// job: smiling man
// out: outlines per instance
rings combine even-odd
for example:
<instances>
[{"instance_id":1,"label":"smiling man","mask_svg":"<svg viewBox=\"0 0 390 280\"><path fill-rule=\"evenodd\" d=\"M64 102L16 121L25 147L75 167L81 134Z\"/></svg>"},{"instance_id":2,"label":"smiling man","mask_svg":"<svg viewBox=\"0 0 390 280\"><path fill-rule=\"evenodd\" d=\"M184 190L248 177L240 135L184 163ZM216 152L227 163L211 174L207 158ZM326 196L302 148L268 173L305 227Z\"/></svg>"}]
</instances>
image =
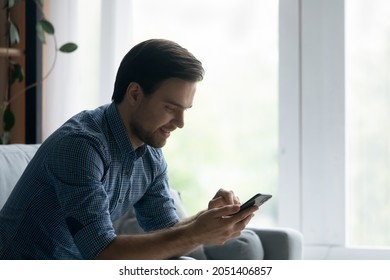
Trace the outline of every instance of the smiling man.
<instances>
[{"instance_id":1,"label":"smiling man","mask_svg":"<svg viewBox=\"0 0 390 280\"><path fill-rule=\"evenodd\" d=\"M200 62L189 52L174 42L154 39L143 42L131 49L123 59L118 70L111 104L104 105L94 110L81 112L70 119L57 130L45 141L29 164L0 213L0 259L165 259L187 254L201 245L218 245L239 236L258 208L253 207L239 213L239 201L231 191L220 189L209 203L208 208L197 215L180 221L175 211L175 205L169 194L166 163L161 150L174 130L184 126L184 111L192 107L197 82L202 81L204 72ZM138 235L117 235L113 227L113 222L125 214L133 206L139 223L146 233Z\"/></svg>"},{"instance_id":2,"label":"smiling man","mask_svg":"<svg viewBox=\"0 0 390 280\"><path fill-rule=\"evenodd\" d=\"M184 111L191 108L196 88L195 83L176 78L168 78L160 84L153 94L147 94L137 82L131 82L128 87L125 97L121 100L117 107L129 135L134 148L138 148L145 143L156 148L160 148L164 146L168 137L175 129L184 127Z\"/></svg>"}]
</instances>

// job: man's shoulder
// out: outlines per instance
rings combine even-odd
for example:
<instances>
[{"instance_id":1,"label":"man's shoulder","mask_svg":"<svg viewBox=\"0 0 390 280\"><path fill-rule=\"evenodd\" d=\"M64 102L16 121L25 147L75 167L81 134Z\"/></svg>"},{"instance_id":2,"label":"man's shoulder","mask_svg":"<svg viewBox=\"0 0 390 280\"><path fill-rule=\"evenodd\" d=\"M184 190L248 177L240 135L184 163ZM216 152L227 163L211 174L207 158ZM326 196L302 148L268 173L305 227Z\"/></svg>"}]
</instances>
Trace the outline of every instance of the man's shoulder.
<instances>
[{"instance_id":1,"label":"man's shoulder","mask_svg":"<svg viewBox=\"0 0 390 280\"><path fill-rule=\"evenodd\" d=\"M52 138L53 142L57 142L60 138L62 142L63 141L69 141L71 142L76 141L87 144L91 142L92 146L95 142L98 145L104 145L106 141L107 128L106 121L104 117L104 113L108 106L109 105L104 105L92 110L86 110L79 113L75 115L68 120L52 134L49 138Z\"/></svg>"},{"instance_id":2,"label":"man's shoulder","mask_svg":"<svg viewBox=\"0 0 390 280\"><path fill-rule=\"evenodd\" d=\"M81 132L73 131L65 134L58 135L42 143L40 150L41 154L45 157L54 158L72 158L91 159L98 160L99 158L104 161L109 160L110 156L108 150L108 145L105 140L101 137L93 134L88 134Z\"/></svg>"},{"instance_id":3,"label":"man's shoulder","mask_svg":"<svg viewBox=\"0 0 390 280\"><path fill-rule=\"evenodd\" d=\"M104 157L108 157L108 151L109 141L104 128L103 129L103 124L96 122L88 116L88 110L68 120L65 124L58 129L47 139L42 144L42 149L45 150L45 154L53 154L55 155L59 153L80 154L84 154L97 153Z\"/></svg>"},{"instance_id":4,"label":"man's shoulder","mask_svg":"<svg viewBox=\"0 0 390 280\"><path fill-rule=\"evenodd\" d=\"M76 115L67 121L64 125L67 125L79 130L84 130L87 132L103 132L103 130L106 125L107 121L105 114L108 109L108 105L104 105L92 110L85 110Z\"/></svg>"}]
</instances>

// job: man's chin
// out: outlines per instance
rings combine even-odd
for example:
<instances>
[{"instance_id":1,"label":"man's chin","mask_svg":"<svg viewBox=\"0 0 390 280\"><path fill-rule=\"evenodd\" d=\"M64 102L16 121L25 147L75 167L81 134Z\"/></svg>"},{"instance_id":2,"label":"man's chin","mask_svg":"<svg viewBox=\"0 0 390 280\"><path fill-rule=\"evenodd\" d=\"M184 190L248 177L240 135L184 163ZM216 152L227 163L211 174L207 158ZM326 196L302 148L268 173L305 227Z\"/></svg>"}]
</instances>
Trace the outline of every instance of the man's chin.
<instances>
[{"instance_id":1,"label":"man's chin","mask_svg":"<svg viewBox=\"0 0 390 280\"><path fill-rule=\"evenodd\" d=\"M168 137L159 133L155 133L147 135L146 134L141 138L144 143L154 148L160 148L164 147L166 143L169 136Z\"/></svg>"},{"instance_id":2,"label":"man's chin","mask_svg":"<svg viewBox=\"0 0 390 280\"><path fill-rule=\"evenodd\" d=\"M148 145L154 148L160 148L164 147L167 141L165 140L161 140L159 141L152 141L144 142Z\"/></svg>"}]
</instances>

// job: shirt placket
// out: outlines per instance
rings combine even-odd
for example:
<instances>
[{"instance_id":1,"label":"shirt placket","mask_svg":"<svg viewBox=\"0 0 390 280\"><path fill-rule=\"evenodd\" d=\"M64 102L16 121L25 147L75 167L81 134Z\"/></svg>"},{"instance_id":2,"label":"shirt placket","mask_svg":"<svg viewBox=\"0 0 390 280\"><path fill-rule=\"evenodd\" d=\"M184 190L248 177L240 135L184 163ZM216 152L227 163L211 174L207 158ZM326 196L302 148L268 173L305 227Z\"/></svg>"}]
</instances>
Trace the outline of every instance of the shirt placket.
<instances>
[{"instance_id":1,"label":"shirt placket","mask_svg":"<svg viewBox=\"0 0 390 280\"><path fill-rule=\"evenodd\" d=\"M126 200L125 197L127 192L128 194L129 183L134 166L134 161L133 157L130 159L128 159L123 163L121 172L120 173L121 178L119 178L119 185L116 186L116 190L115 191L116 195L114 200L115 204L111 213L111 215L115 216L115 213L120 212L120 210L123 206Z\"/></svg>"}]
</instances>

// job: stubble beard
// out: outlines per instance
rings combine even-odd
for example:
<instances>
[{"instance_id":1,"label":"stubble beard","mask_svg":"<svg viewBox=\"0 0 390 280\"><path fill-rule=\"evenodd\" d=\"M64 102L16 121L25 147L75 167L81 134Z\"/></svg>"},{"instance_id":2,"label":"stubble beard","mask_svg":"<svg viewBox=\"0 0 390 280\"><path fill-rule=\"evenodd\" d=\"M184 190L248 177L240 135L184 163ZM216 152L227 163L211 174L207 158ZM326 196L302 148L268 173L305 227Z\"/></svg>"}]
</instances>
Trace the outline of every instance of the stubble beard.
<instances>
[{"instance_id":1,"label":"stubble beard","mask_svg":"<svg viewBox=\"0 0 390 280\"><path fill-rule=\"evenodd\" d=\"M153 132L152 132L145 130L139 122L131 122L130 125L134 135L141 141L145 144L150 146L154 148L161 148L166 145L166 141L167 140L162 137L158 137L158 130Z\"/></svg>"}]
</instances>

